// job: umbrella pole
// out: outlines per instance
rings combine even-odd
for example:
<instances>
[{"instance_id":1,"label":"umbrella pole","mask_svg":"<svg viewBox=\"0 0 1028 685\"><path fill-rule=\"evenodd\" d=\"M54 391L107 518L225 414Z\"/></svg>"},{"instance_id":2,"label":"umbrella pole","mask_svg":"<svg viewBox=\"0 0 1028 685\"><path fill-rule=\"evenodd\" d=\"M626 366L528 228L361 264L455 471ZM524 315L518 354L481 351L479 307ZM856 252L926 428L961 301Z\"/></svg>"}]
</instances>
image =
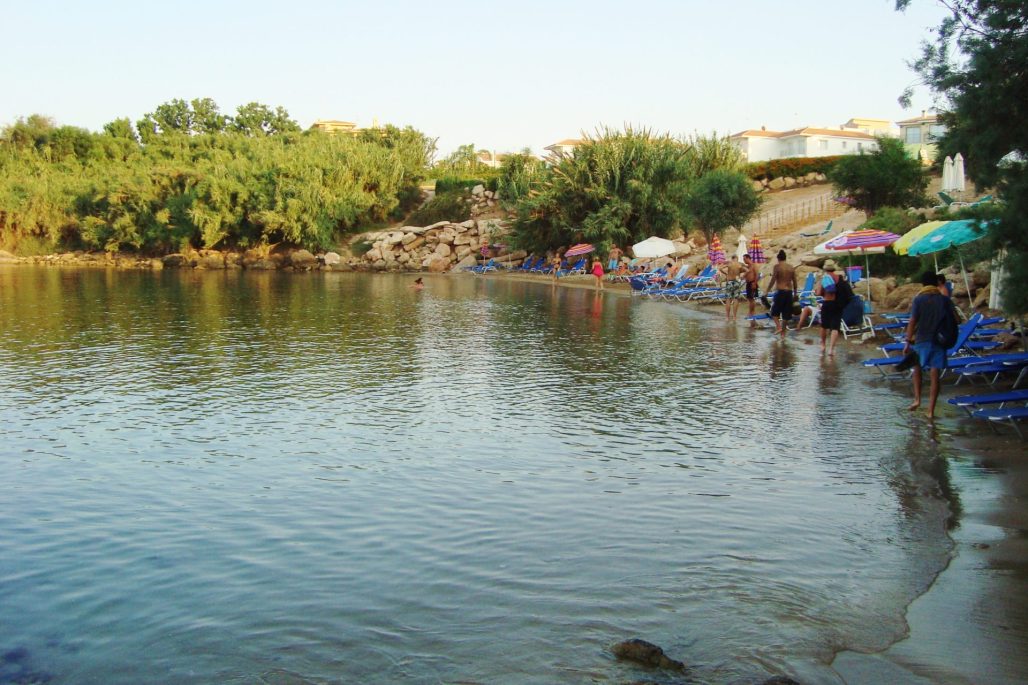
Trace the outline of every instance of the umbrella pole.
<instances>
[{"instance_id":1,"label":"umbrella pole","mask_svg":"<svg viewBox=\"0 0 1028 685\"><path fill-rule=\"evenodd\" d=\"M973 309L973 303L968 275L963 262L961 251L956 247L958 255L967 293L969 304L968 312Z\"/></svg>"},{"instance_id":2,"label":"umbrella pole","mask_svg":"<svg viewBox=\"0 0 1028 685\"><path fill-rule=\"evenodd\" d=\"M867 283L868 303L872 302L870 280L869 257L865 251L865 276Z\"/></svg>"},{"instance_id":3,"label":"umbrella pole","mask_svg":"<svg viewBox=\"0 0 1028 685\"><path fill-rule=\"evenodd\" d=\"M939 270L937 258L937 253L933 253L933 258L935 270L935 273L938 274Z\"/></svg>"}]
</instances>

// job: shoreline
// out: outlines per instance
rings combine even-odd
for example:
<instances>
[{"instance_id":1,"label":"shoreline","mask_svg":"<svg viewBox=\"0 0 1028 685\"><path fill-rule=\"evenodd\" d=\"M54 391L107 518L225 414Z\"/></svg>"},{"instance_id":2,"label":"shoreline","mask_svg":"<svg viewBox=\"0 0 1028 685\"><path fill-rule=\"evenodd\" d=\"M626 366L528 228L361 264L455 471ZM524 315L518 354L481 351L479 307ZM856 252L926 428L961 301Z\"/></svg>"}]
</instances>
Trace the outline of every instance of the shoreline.
<instances>
[{"instance_id":1,"label":"shoreline","mask_svg":"<svg viewBox=\"0 0 1028 685\"><path fill-rule=\"evenodd\" d=\"M1028 568L1028 460L1023 442L1009 430L994 436L986 427L969 424L958 410L945 402L946 397L973 391L974 385L954 392L951 384L944 384L935 426L912 416L912 430L928 429L930 442L949 469L949 485L942 483L936 496L946 501L950 519L946 532L953 546L949 563L930 580L924 591L901 609L908 627L906 635L879 652L867 653L841 649L829 665L846 685L908 685L988 683L1021 683L1028 672ZM839 342L863 358L874 356L873 349L857 340ZM502 273L485 275L507 280L546 284L542 277ZM580 282L556 281L563 287L594 289L591 277L578 277ZM631 297L629 285L607 284L603 291ZM714 316L723 312L721 307L694 304L688 308ZM815 326L786 336L797 341L817 336ZM909 392L909 383L900 383L892 389ZM867 382L882 382L870 375Z\"/></svg>"}]
</instances>

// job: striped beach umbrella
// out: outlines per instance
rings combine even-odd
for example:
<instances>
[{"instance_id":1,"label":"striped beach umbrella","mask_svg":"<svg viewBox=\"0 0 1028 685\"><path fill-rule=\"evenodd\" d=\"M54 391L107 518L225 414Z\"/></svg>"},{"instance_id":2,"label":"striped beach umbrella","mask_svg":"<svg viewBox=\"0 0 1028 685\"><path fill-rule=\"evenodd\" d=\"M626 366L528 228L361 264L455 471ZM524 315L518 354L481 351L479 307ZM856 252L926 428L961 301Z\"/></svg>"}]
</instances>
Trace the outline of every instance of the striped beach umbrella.
<instances>
[{"instance_id":1,"label":"striped beach umbrella","mask_svg":"<svg viewBox=\"0 0 1028 685\"><path fill-rule=\"evenodd\" d=\"M899 235L890 232L873 229L863 229L844 233L825 243L825 247L829 250L852 251L858 251L873 248L880 248L888 246L900 239Z\"/></svg>"},{"instance_id":2,"label":"striped beach umbrella","mask_svg":"<svg viewBox=\"0 0 1028 685\"><path fill-rule=\"evenodd\" d=\"M765 263L768 261L763 252L762 246L759 237L753 236L750 241L749 244L748 254L753 262L758 263Z\"/></svg>"},{"instance_id":3,"label":"striped beach umbrella","mask_svg":"<svg viewBox=\"0 0 1028 685\"><path fill-rule=\"evenodd\" d=\"M581 243L571 247L566 251L564 256L570 258L594 252L595 248L592 244Z\"/></svg>"},{"instance_id":4,"label":"striped beach umbrella","mask_svg":"<svg viewBox=\"0 0 1028 685\"><path fill-rule=\"evenodd\" d=\"M712 265L717 265L726 262L725 254L719 237L715 235L710 244L708 251L708 258Z\"/></svg>"}]
</instances>

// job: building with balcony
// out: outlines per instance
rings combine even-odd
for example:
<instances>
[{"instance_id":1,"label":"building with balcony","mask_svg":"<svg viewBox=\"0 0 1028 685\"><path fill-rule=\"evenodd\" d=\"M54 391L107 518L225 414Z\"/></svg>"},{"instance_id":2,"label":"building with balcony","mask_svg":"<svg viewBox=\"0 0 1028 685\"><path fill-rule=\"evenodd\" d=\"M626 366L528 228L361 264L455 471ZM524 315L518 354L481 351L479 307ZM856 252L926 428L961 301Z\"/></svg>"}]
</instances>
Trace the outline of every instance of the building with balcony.
<instances>
[{"instance_id":1,"label":"building with balcony","mask_svg":"<svg viewBox=\"0 0 1028 685\"><path fill-rule=\"evenodd\" d=\"M946 131L946 127L938 121L937 114L922 111L921 116L897 122L900 128L900 137L907 151L911 156L919 159L926 165L933 163L937 155L937 141Z\"/></svg>"}]
</instances>

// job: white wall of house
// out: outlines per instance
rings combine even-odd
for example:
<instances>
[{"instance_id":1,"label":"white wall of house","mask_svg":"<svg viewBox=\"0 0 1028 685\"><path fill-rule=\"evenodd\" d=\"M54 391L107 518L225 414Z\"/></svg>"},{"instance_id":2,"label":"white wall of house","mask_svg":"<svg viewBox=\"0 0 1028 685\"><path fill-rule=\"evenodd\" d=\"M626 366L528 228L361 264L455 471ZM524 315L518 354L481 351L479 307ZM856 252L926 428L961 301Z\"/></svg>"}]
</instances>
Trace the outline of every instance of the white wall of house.
<instances>
[{"instance_id":1,"label":"white wall of house","mask_svg":"<svg viewBox=\"0 0 1028 685\"><path fill-rule=\"evenodd\" d=\"M748 143L746 152L748 160L752 162L763 161L778 158L780 146L778 139L766 137L751 137L746 139Z\"/></svg>"},{"instance_id":2,"label":"white wall of house","mask_svg":"<svg viewBox=\"0 0 1028 685\"><path fill-rule=\"evenodd\" d=\"M858 139L836 136L814 135L794 135L780 138L758 137L746 137L733 140L737 147L745 153L748 161L755 162L786 158L832 156L858 153L862 151L869 152L877 147L876 141L864 138Z\"/></svg>"}]
</instances>

